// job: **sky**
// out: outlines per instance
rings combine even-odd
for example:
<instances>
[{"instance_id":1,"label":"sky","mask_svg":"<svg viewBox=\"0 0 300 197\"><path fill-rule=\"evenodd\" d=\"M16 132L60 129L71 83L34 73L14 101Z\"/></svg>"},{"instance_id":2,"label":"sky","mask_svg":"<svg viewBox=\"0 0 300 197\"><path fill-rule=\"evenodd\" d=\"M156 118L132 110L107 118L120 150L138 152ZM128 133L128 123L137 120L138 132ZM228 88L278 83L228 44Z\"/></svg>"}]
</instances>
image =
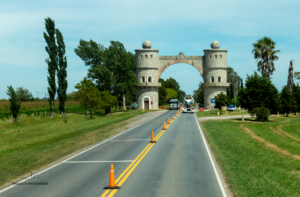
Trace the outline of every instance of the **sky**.
<instances>
[{"instance_id":1,"label":"sky","mask_svg":"<svg viewBox=\"0 0 300 197\"><path fill-rule=\"evenodd\" d=\"M287 0L283 1L275 0L242 0L212 0L208 1L194 0L154 0L150 1L130 0L126 1L120 0L87 0L83 1L73 0L15 0L13 1L0 1L0 98L8 98L6 92L9 85L15 88L22 86L30 91L35 96L44 97L48 87L47 76L47 65L44 60L49 56L45 50L46 43L43 36L45 29L45 18L49 17L55 21L55 26L62 32L66 47L66 55L68 63L67 72L68 87L67 92L75 91L74 86L82 80L87 74L87 68L82 60L75 54L74 49L78 46L80 38L87 41L91 39L107 48L111 40L118 41L124 44L126 50L134 53L134 49L142 49L142 41L149 40L152 44L152 49L159 49L159 55L177 55L181 52L188 56L193 55L204 55L203 49L210 49L211 42L216 41L220 42L220 49L227 49L227 66L233 68L244 81L248 75L252 74L258 69L252 53L253 43L265 36L269 37L276 42L276 49L281 51L278 55L279 59L275 63L275 71L272 77L273 84L280 90L287 82L289 61L294 59L294 71L300 71L300 11L300 0ZM161 78L166 79L171 77L178 81L181 89L191 95L198 87L199 82L203 80L199 72L192 65L180 63L170 66L162 73Z\"/></svg>"}]
</instances>

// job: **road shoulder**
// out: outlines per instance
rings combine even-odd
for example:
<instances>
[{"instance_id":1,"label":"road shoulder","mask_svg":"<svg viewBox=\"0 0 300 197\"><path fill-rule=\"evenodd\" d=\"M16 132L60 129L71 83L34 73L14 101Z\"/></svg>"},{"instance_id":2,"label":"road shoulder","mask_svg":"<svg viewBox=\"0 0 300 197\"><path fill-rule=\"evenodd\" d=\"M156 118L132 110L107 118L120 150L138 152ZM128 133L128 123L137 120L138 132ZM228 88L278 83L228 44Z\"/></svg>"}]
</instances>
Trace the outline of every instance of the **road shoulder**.
<instances>
[{"instance_id":1,"label":"road shoulder","mask_svg":"<svg viewBox=\"0 0 300 197\"><path fill-rule=\"evenodd\" d=\"M207 140L204 131L203 133L203 128L201 127L201 123L208 120L224 119L237 118L242 116L236 116L234 117L215 117L201 118L197 118L197 120L201 129L203 136L208 148L208 150L212 158L212 160L216 168L218 174L220 178L221 182L226 194L228 197L232 197L234 196L231 190L230 189L229 185L225 176L222 169L221 168L219 162L217 161L215 156L212 150L211 149L210 145Z\"/></svg>"}]
</instances>

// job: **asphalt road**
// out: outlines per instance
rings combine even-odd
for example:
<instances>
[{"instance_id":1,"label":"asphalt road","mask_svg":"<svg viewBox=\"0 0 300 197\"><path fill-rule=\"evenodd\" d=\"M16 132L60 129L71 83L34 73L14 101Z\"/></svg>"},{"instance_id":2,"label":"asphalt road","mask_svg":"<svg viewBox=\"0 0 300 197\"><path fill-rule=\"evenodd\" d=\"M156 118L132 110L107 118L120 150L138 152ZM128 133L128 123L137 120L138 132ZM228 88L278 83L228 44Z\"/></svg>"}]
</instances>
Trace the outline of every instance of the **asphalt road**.
<instances>
[{"instance_id":1,"label":"asphalt road","mask_svg":"<svg viewBox=\"0 0 300 197\"><path fill-rule=\"evenodd\" d=\"M17 185L6 190L0 193L0 197L13 197L18 196L31 197L78 196L103 196L104 192L108 196L132 197L163 196L196 196L215 197L222 196L222 192L199 130L197 122L194 114L185 114L181 113L177 117L165 131L162 130L164 120L167 124L168 117L172 120L172 114L176 111L169 111L110 140L106 141L86 150L82 153L67 160L57 164L51 168L45 169L43 173L38 173L32 178L25 180L21 183L27 185ZM117 190L108 190L102 189L108 184L111 162L114 166L115 176L116 182L119 175L124 174L117 183L118 186L122 181L121 189ZM149 145L150 138L152 129L157 139L157 143ZM45 183L48 185L28 185L33 183Z\"/></svg>"}]
</instances>

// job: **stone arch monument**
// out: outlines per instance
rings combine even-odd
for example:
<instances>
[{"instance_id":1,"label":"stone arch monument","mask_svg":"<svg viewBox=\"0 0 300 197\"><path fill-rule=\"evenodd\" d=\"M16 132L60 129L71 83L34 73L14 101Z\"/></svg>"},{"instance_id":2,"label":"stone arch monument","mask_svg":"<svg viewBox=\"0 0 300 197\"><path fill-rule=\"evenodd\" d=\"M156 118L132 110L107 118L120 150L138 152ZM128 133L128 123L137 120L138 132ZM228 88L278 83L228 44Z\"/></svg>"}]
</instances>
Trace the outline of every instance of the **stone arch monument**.
<instances>
[{"instance_id":1,"label":"stone arch monument","mask_svg":"<svg viewBox=\"0 0 300 197\"><path fill-rule=\"evenodd\" d=\"M230 86L227 82L227 49L220 49L220 43L216 41L211 43L211 49L204 49L204 56L186 56L181 52L176 56L158 56L159 49L151 49L151 43L148 41L144 41L142 45L143 49L136 49L136 72L138 80L138 84L136 88L136 101L138 104L138 109L159 109L158 94L158 88L162 85L158 81L163 71L170 66L177 63L186 63L195 67L200 73L204 81L204 106L205 110L211 109L210 99L222 92L226 95L226 89ZM189 76L182 76L185 77Z\"/></svg>"}]
</instances>

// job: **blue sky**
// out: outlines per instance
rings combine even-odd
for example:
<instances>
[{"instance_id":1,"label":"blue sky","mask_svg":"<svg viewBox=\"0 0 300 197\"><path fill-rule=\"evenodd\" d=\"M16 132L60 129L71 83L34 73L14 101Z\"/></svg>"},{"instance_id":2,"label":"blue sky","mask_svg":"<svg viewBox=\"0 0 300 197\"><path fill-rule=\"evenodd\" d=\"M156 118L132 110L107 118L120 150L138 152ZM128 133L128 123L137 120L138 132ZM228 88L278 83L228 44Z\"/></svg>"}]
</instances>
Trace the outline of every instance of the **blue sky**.
<instances>
[{"instance_id":1,"label":"blue sky","mask_svg":"<svg viewBox=\"0 0 300 197\"><path fill-rule=\"evenodd\" d=\"M83 79L87 73L87 68L82 61L74 52L80 39L87 40L92 39L108 48L110 40L121 41L129 52L142 48L142 41L149 40L152 44L152 48L160 50L158 55L177 55L180 51L187 55L203 55L203 49L209 49L212 41L218 40L222 49L228 49L227 65L232 67L245 81L247 74L252 74L257 68L255 61L251 52L253 43L265 36L271 37L276 43L277 49L282 50L279 54L279 60L275 62L276 71L273 75L273 82L278 89L286 85L289 61L294 59L294 71L300 71L300 23L300 0L287 0L283 1L275 0L246 0L242 1L238 0L185 1L171 0L163 1L159 0L145 1L136 0L128 1L115 0L105 1L88 0L84 1L72 0L59 1L55 0L40 1L34 0L16 0L12 1L0 1L0 98L7 98L7 86L11 85L15 88L22 86L32 92L35 98L38 90L40 99L47 91L47 67L45 60L48 56L45 50L46 45L43 35L45 28L45 18L50 17L55 21L56 26L63 34L66 46L66 55L68 60L67 77L69 85L67 93L74 91L74 85ZM172 77L178 81L181 89L188 94L192 94L193 90L197 89L199 82L203 80L195 68L187 64L176 64L167 68L160 77L165 79Z\"/></svg>"}]
</instances>

